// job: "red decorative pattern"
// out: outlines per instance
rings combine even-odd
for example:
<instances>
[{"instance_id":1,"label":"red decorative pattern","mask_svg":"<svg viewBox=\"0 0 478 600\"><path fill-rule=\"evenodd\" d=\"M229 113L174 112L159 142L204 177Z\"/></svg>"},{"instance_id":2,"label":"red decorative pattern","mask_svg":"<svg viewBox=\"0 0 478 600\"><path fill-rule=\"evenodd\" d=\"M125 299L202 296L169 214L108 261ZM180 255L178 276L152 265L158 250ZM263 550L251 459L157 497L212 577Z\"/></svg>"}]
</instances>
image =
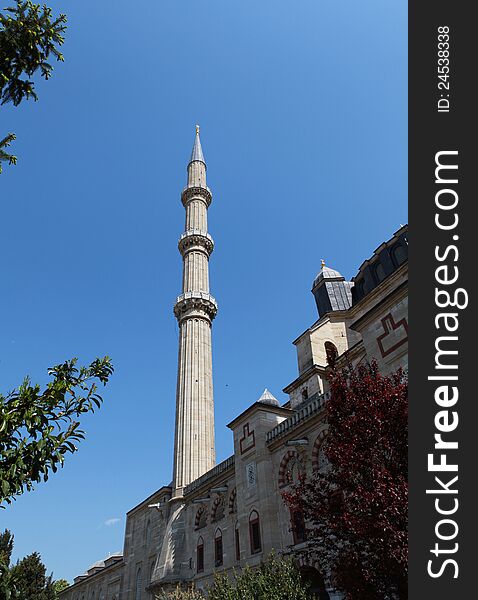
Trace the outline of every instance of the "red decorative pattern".
<instances>
[{"instance_id":1,"label":"red decorative pattern","mask_svg":"<svg viewBox=\"0 0 478 600\"><path fill-rule=\"evenodd\" d=\"M215 499L212 505L211 512L211 519L213 522L218 521L224 516L224 499L223 495L218 495Z\"/></svg>"},{"instance_id":2,"label":"red decorative pattern","mask_svg":"<svg viewBox=\"0 0 478 600\"><path fill-rule=\"evenodd\" d=\"M288 473L288 468L289 464L293 459L299 463L301 471L303 471L304 467L301 455L297 451L289 450L283 457L280 464L279 471L279 487L282 487L291 483L290 478L290 473Z\"/></svg>"},{"instance_id":3,"label":"red decorative pattern","mask_svg":"<svg viewBox=\"0 0 478 600\"><path fill-rule=\"evenodd\" d=\"M249 423L246 423L243 428L243 436L240 440L240 451L241 455L243 454L255 446L255 434L253 429L250 433L249 427Z\"/></svg>"},{"instance_id":4,"label":"red decorative pattern","mask_svg":"<svg viewBox=\"0 0 478 600\"><path fill-rule=\"evenodd\" d=\"M400 346L407 342L408 338L408 327L407 320L404 318L397 322L396 324L391 313L388 313L381 321L384 331L385 332L376 339L381 352L382 357L384 358L390 354ZM403 327L404 336L397 340L397 335L390 335ZM389 342L385 339L391 336ZM395 342L390 345L390 341Z\"/></svg>"},{"instance_id":5,"label":"red decorative pattern","mask_svg":"<svg viewBox=\"0 0 478 600\"><path fill-rule=\"evenodd\" d=\"M237 491L235 487L231 492L230 496L229 497L229 513L236 513L237 511L237 503L236 501Z\"/></svg>"}]
</instances>

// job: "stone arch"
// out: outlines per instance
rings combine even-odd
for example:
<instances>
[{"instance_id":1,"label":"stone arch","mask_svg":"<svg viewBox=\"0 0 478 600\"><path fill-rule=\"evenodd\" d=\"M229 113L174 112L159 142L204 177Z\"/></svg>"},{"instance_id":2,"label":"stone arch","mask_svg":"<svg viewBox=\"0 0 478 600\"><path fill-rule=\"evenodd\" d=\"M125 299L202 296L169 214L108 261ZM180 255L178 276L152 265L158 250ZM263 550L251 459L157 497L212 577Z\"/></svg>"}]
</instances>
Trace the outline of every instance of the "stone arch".
<instances>
[{"instance_id":1,"label":"stone arch","mask_svg":"<svg viewBox=\"0 0 478 600\"><path fill-rule=\"evenodd\" d=\"M333 367L339 354L336 345L331 341L326 341L324 344L325 352L326 354L327 364Z\"/></svg>"},{"instance_id":2,"label":"stone arch","mask_svg":"<svg viewBox=\"0 0 478 600\"><path fill-rule=\"evenodd\" d=\"M206 526L207 524L208 511L206 506L205 505L201 505L198 510L196 514L195 521L195 527L196 529L200 529Z\"/></svg>"},{"instance_id":3,"label":"stone arch","mask_svg":"<svg viewBox=\"0 0 478 600\"><path fill-rule=\"evenodd\" d=\"M229 496L229 500L228 504L229 508L229 512L230 514L237 513L237 491L236 487L234 487Z\"/></svg>"},{"instance_id":4,"label":"stone arch","mask_svg":"<svg viewBox=\"0 0 478 600\"><path fill-rule=\"evenodd\" d=\"M318 471L324 466L321 462L321 448L324 441L327 435L327 429L322 429L324 430L320 431L314 443L312 454L312 467L314 471Z\"/></svg>"},{"instance_id":5,"label":"stone arch","mask_svg":"<svg viewBox=\"0 0 478 600\"><path fill-rule=\"evenodd\" d=\"M135 600L141 600L142 592L142 571L141 567L138 567L136 574L135 591Z\"/></svg>"},{"instance_id":6,"label":"stone arch","mask_svg":"<svg viewBox=\"0 0 478 600\"><path fill-rule=\"evenodd\" d=\"M310 591L317 600L330 600L330 596L327 590L325 579L317 568L307 564L300 564L299 569L301 577L304 582L308 583L310 587Z\"/></svg>"},{"instance_id":7,"label":"stone arch","mask_svg":"<svg viewBox=\"0 0 478 600\"><path fill-rule=\"evenodd\" d=\"M214 534L214 538L215 560L215 567L222 566L223 562L223 539L222 530L219 528L217 528Z\"/></svg>"},{"instance_id":8,"label":"stone arch","mask_svg":"<svg viewBox=\"0 0 478 600\"><path fill-rule=\"evenodd\" d=\"M196 548L196 569L197 573L203 572L204 570L204 541L202 537L200 536L197 541Z\"/></svg>"},{"instance_id":9,"label":"stone arch","mask_svg":"<svg viewBox=\"0 0 478 600\"><path fill-rule=\"evenodd\" d=\"M225 511L225 500L223 494L219 494L215 499L212 506L211 513L211 519L213 522L220 521L224 517Z\"/></svg>"},{"instance_id":10,"label":"stone arch","mask_svg":"<svg viewBox=\"0 0 478 600\"><path fill-rule=\"evenodd\" d=\"M250 513L249 518L249 528L250 546L251 554L262 552L262 542L261 533L260 518L259 514L257 510L253 509Z\"/></svg>"},{"instance_id":11,"label":"stone arch","mask_svg":"<svg viewBox=\"0 0 478 600\"><path fill-rule=\"evenodd\" d=\"M293 450L289 450L283 457L280 464L279 471L279 487L283 487L293 482L292 468L296 465L298 466L300 472L305 472L303 457L297 451Z\"/></svg>"}]
</instances>

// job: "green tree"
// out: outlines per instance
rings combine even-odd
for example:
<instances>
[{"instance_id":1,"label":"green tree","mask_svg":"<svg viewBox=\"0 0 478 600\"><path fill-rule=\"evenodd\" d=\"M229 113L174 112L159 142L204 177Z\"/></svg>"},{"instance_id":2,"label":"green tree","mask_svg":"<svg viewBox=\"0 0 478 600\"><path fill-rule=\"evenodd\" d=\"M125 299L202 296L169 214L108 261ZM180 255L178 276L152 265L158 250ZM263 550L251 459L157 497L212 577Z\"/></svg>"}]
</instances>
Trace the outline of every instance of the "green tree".
<instances>
[{"instance_id":1,"label":"green tree","mask_svg":"<svg viewBox=\"0 0 478 600\"><path fill-rule=\"evenodd\" d=\"M15 134L9 133L6 137L0 140L0 173L2 173L2 162L8 161L9 164L16 164L17 160L16 156L9 154L6 149L16 138Z\"/></svg>"},{"instance_id":2,"label":"green tree","mask_svg":"<svg viewBox=\"0 0 478 600\"><path fill-rule=\"evenodd\" d=\"M60 592L61 592L69 587L69 583L66 579L60 579L53 582L55 595L55 599L59 598L59 596Z\"/></svg>"},{"instance_id":3,"label":"green tree","mask_svg":"<svg viewBox=\"0 0 478 600\"><path fill-rule=\"evenodd\" d=\"M76 419L85 413L92 412L102 404L102 398L97 392L97 381L105 386L114 369L108 356L96 359L87 367L76 368L76 358L48 369L53 380L42 391L39 385L32 385L27 377L19 389L4 396L0 394L0 506L4 503L10 503L15 496L32 489L34 482L47 481L50 472L56 472L59 466L63 466L66 454L76 452L77 448L74 443L86 437L84 431L79 428L80 422Z\"/></svg>"},{"instance_id":4,"label":"green tree","mask_svg":"<svg viewBox=\"0 0 478 600\"><path fill-rule=\"evenodd\" d=\"M303 581L293 559L280 557L273 553L256 569L246 566L241 572L234 572L232 578L223 572L215 575L214 583L208 594L209 600L307 600L311 597L308 591L308 587Z\"/></svg>"},{"instance_id":5,"label":"green tree","mask_svg":"<svg viewBox=\"0 0 478 600\"><path fill-rule=\"evenodd\" d=\"M54 585L51 576L46 576L46 567L42 562L39 554L35 552L20 560L11 568L11 572L15 585L15 600L56 600Z\"/></svg>"},{"instance_id":6,"label":"green tree","mask_svg":"<svg viewBox=\"0 0 478 600\"><path fill-rule=\"evenodd\" d=\"M38 99L35 89L35 85L32 79L37 72L47 81L51 76L53 68L49 61L52 56L58 61L65 60L58 48L64 43L63 35L66 29L66 16L62 14L55 18L50 8L30 1L16 0L15 5L7 8L0 12L0 101L2 105L10 102L17 106L25 99ZM2 162L7 161L11 164L16 164L16 157L8 153L5 149L15 138L14 134L10 133L0 141L0 174Z\"/></svg>"},{"instance_id":7,"label":"green tree","mask_svg":"<svg viewBox=\"0 0 478 600\"><path fill-rule=\"evenodd\" d=\"M6 529L3 533L0 533L0 600L8 600L12 597L10 592L12 585L10 571L10 561L13 548L14 538L10 531Z\"/></svg>"},{"instance_id":8,"label":"green tree","mask_svg":"<svg viewBox=\"0 0 478 600\"><path fill-rule=\"evenodd\" d=\"M156 596L156 600L204 600L204 595L200 592L191 587L184 589L179 586L173 591L168 592L164 591L160 592L159 596Z\"/></svg>"},{"instance_id":9,"label":"green tree","mask_svg":"<svg viewBox=\"0 0 478 600\"><path fill-rule=\"evenodd\" d=\"M52 576L46 576L46 568L37 552L33 553L19 561L11 567L10 561L14 543L14 538L9 530L5 530L0 536L0 600L57 600L60 592L70 586L64 578L53 582Z\"/></svg>"},{"instance_id":10,"label":"green tree","mask_svg":"<svg viewBox=\"0 0 478 600\"><path fill-rule=\"evenodd\" d=\"M308 593L308 586L303 582L297 567L292 559L280 557L272 553L258 568L252 568L247 566L240 571L234 570L230 576L224 572L216 573L212 586L208 588L207 596L209 600L308 600L313 597ZM204 598L203 594L193 588L182 590L178 587L174 592L162 592L156 600L200 600Z\"/></svg>"}]
</instances>

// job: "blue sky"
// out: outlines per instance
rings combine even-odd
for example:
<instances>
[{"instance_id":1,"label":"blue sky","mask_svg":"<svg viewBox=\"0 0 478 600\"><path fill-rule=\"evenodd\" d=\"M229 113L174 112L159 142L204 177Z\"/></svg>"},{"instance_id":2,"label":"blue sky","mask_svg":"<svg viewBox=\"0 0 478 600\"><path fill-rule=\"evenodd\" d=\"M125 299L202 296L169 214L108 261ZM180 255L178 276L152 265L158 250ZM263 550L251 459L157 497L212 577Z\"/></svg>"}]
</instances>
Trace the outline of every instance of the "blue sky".
<instances>
[{"instance_id":1,"label":"blue sky","mask_svg":"<svg viewBox=\"0 0 478 600\"><path fill-rule=\"evenodd\" d=\"M211 289L220 306L213 330L217 461L231 455L233 438L225 425L259 397L266 385L281 401L287 400L281 390L297 376L295 349L290 343L318 317L310 289L321 259L351 278L365 259L407 219L407 9L405 0L304 0L292 3L281 0L163 0L54 2L48 4L69 14L64 64L57 64L52 80L38 83L39 101L0 109L0 135L14 130L19 164L0 175L0 256L2 291L0 298L0 384L3 392L15 387L27 373L36 381L46 382L46 367L76 355L83 362L108 353L117 367L100 412L84 420L88 438L60 472L0 513L0 528L9 527L16 536L15 559L37 549L56 578L72 579L95 561L122 548L125 512L171 479L178 328L171 309L181 284L181 260L176 244L185 222L180 197L195 126L199 122L213 196L209 225L217 246L210 263Z\"/></svg>"}]
</instances>

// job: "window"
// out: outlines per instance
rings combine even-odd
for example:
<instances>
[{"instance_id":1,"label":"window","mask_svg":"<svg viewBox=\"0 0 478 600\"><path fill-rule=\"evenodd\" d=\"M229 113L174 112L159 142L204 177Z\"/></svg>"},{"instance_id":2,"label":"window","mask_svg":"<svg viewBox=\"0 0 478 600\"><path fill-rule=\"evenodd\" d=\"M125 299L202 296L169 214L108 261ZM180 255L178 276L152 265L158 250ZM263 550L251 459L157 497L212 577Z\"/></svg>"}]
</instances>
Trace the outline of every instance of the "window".
<instances>
[{"instance_id":1,"label":"window","mask_svg":"<svg viewBox=\"0 0 478 600\"><path fill-rule=\"evenodd\" d=\"M262 551L260 527L259 516L255 510L251 512L249 519L249 527L250 539L251 553L254 554L258 553Z\"/></svg>"},{"instance_id":2,"label":"window","mask_svg":"<svg viewBox=\"0 0 478 600\"><path fill-rule=\"evenodd\" d=\"M392 250L392 256L396 266L398 266L405 262L407 259L407 252L403 245L397 244Z\"/></svg>"},{"instance_id":3,"label":"window","mask_svg":"<svg viewBox=\"0 0 478 600\"><path fill-rule=\"evenodd\" d=\"M199 573L204 571L204 544L203 539L204 538L200 537L197 544L196 553L197 572Z\"/></svg>"},{"instance_id":4,"label":"window","mask_svg":"<svg viewBox=\"0 0 478 600\"><path fill-rule=\"evenodd\" d=\"M136 577L135 596L135 600L141 600L142 584L142 577L141 566L137 571Z\"/></svg>"},{"instance_id":5,"label":"window","mask_svg":"<svg viewBox=\"0 0 478 600\"><path fill-rule=\"evenodd\" d=\"M338 351L336 347L332 342L328 341L324 344L325 347L327 362L330 366L333 366L338 356Z\"/></svg>"},{"instance_id":6,"label":"window","mask_svg":"<svg viewBox=\"0 0 478 600\"><path fill-rule=\"evenodd\" d=\"M379 283L384 280L386 276L385 273L384 266L380 262L376 264L375 269L375 274L376 278Z\"/></svg>"},{"instance_id":7,"label":"window","mask_svg":"<svg viewBox=\"0 0 478 600\"><path fill-rule=\"evenodd\" d=\"M298 482L302 473L304 473L304 468L300 454L297 451L289 450L282 459L279 469L279 487L283 487L290 484Z\"/></svg>"},{"instance_id":8,"label":"window","mask_svg":"<svg viewBox=\"0 0 478 600\"><path fill-rule=\"evenodd\" d=\"M301 391L302 399L303 400L307 400L308 398L308 390L309 389L305 388Z\"/></svg>"},{"instance_id":9,"label":"window","mask_svg":"<svg viewBox=\"0 0 478 600\"><path fill-rule=\"evenodd\" d=\"M303 543L306 539L306 531L303 513L299 510L291 510L291 522L294 544L298 544Z\"/></svg>"},{"instance_id":10,"label":"window","mask_svg":"<svg viewBox=\"0 0 478 600\"><path fill-rule=\"evenodd\" d=\"M215 545L215 566L217 567L223 565L223 548L222 533L220 529L217 529L215 535L214 543Z\"/></svg>"},{"instance_id":11,"label":"window","mask_svg":"<svg viewBox=\"0 0 478 600\"><path fill-rule=\"evenodd\" d=\"M235 555L236 561L240 561L240 540L239 525L240 524L236 523L235 530Z\"/></svg>"}]
</instances>

